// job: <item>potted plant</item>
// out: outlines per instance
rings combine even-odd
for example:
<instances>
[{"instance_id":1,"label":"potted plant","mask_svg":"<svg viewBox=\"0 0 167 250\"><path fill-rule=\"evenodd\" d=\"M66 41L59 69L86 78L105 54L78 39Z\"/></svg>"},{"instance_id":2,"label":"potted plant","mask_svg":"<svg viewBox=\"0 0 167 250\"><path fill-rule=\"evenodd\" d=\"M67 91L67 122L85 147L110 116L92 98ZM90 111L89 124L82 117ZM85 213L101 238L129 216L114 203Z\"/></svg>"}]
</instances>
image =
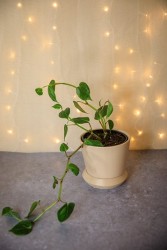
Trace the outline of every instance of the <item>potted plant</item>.
<instances>
[{"instance_id":1,"label":"potted plant","mask_svg":"<svg viewBox=\"0 0 167 250\"><path fill-rule=\"evenodd\" d=\"M124 132L116 130L113 130L114 124L110 117L113 111L113 104L108 100L103 103L100 100L96 108L92 103L89 86L85 82L81 82L78 86L68 83L58 83L51 79L50 84L34 89L39 96L43 95L43 89L47 88L48 94L51 99L54 103L53 108L58 111L59 118L63 119L66 121L64 125L64 142L61 143L60 148L60 152L63 152L67 160L64 171L60 177L56 176L53 176L53 182L52 187L57 190L57 199L48 206L39 214L35 216L34 212L40 203L40 201L34 201L31 205L28 214L23 218L20 217L19 213L10 207L5 207L2 211L2 215L14 218L18 222L12 229L8 230L17 235L25 235L31 232L35 224L46 212L59 203L64 204L57 210L57 217L60 222L63 222L69 218L73 211L76 203L70 202L64 202L62 195L63 182L68 172L72 172L76 177L79 173L79 167L72 162L72 157L81 149L82 149L85 165L85 169L83 175L84 180L90 185L96 188L104 188L102 189L112 188L121 184L127 179L127 173L125 167L125 162L129 144L129 136ZM56 90L60 84L68 87L72 87L75 91L79 101L73 101L74 107L84 114L84 116L76 117L71 117L70 107L65 107L57 100ZM81 138L81 143L72 153L70 150L66 139L68 132L70 126L76 126L85 131ZM88 113L89 108L93 110L94 114L94 118L100 125L100 129L93 129L90 120Z\"/></svg>"}]
</instances>

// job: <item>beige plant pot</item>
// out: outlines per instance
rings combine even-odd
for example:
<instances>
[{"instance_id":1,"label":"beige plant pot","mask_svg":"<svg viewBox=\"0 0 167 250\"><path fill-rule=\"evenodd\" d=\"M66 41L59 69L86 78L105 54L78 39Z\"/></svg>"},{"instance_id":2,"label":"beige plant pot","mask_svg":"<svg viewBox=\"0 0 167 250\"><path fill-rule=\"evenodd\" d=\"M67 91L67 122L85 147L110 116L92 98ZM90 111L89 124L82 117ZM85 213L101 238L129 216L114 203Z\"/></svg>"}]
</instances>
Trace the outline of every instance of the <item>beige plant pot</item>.
<instances>
[{"instance_id":1,"label":"beige plant pot","mask_svg":"<svg viewBox=\"0 0 167 250\"><path fill-rule=\"evenodd\" d=\"M117 131L123 133L127 138L127 139L124 143L114 146L104 147L100 147L90 146L84 145L82 149L83 159L84 157L85 168L82 175L84 180L91 186L95 188L104 189L110 189L122 184L127 178L128 176L125 164L129 149L129 144L130 142L128 134L124 132L121 131Z\"/></svg>"}]
</instances>

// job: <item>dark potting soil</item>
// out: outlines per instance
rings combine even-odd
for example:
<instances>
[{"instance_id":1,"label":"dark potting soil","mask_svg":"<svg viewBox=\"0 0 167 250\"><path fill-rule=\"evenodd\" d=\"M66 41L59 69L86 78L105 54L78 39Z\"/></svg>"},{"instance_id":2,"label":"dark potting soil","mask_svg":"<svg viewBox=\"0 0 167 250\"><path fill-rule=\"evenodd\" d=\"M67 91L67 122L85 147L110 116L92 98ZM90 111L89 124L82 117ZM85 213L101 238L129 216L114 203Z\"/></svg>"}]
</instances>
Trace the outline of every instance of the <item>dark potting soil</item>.
<instances>
[{"instance_id":1,"label":"dark potting soil","mask_svg":"<svg viewBox=\"0 0 167 250\"><path fill-rule=\"evenodd\" d=\"M128 139L127 135L119 131L113 130L109 131L111 130L106 130L107 134L104 138L104 134L103 130L93 130L94 133L101 138L101 141L104 146L105 147L109 146L113 146L121 144L127 141ZM87 136L90 136L90 133L88 132L84 134L81 139L83 140L89 137ZM97 140L96 136L92 135L89 139Z\"/></svg>"}]
</instances>

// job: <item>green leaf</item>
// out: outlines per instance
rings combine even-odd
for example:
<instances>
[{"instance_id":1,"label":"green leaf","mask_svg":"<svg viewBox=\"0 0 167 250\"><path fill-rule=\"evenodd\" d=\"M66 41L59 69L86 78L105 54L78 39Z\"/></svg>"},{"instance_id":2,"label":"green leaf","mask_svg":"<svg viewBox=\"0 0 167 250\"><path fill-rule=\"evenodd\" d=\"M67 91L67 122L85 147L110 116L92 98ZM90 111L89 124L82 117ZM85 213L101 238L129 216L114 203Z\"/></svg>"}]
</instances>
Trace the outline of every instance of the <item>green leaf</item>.
<instances>
[{"instance_id":1,"label":"green leaf","mask_svg":"<svg viewBox=\"0 0 167 250\"><path fill-rule=\"evenodd\" d=\"M80 111L84 113L88 113L84 111L82 107L77 103L79 102L73 101L75 107Z\"/></svg>"},{"instance_id":2,"label":"green leaf","mask_svg":"<svg viewBox=\"0 0 167 250\"><path fill-rule=\"evenodd\" d=\"M19 213L13 210L13 209L9 207L4 207L6 208L3 208L2 212L2 216L6 216L11 217L15 219L20 221L21 219L19 214L17 214Z\"/></svg>"},{"instance_id":3,"label":"green leaf","mask_svg":"<svg viewBox=\"0 0 167 250\"><path fill-rule=\"evenodd\" d=\"M64 128L64 142L68 131L68 127L65 123Z\"/></svg>"},{"instance_id":4,"label":"green leaf","mask_svg":"<svg viewBox=\"0 0 167 250\"><path fill-rule=\"evenodd\" d=\"M111 120L106 121L108 122L109 128L111 131L113 129L114 125L113 121Z\"/></svg>"},{"instance_id":5,"label":"green leaf","mask_svg":"<svg viewBox=\"0 0 167 250\"><path fill-rule=\"evenodd\" d=\"M52 185L53 189L55 189L57 184L58 184L58 181L56 177L54 175L53 178L54 178L53 187Z\"/></svg>"},{"instance_id":6,"label":"green leaf","mask_svg":"<svg viewBox=\"0 0 167 250\"><path fill-rule=\"evenodd\" d=\"M73 173L73 174L77 176L78 175L80 170L79 170L78 166L74 165L76 164L70 163L69 162L68 167Z\"/></svg>"},{"instance_id":7,"label":"green leaf","mask_svg":"<svg viewBox=\"0 0 167 250\"><path fill-rule=\"evenodd\" d=\"M67 144L63 143L60 145L60 151L63 152L67 151L69 148Z\"/></svg>"},{"instance_id":8,"label":"green leaf","mask_svg":"<svg viewBox=\"0 0 167 250\"><path fill-rule=\"evenodd\" d=\"M107 109L107 115L105 116L109 117L112 113L113 111L113 107L111 103L109 101Z\"/></svg>"},{"instance_id":9,"label":"green leaf","mask_svg":"<svg viewBox=\"0 0 167 250\"><path fill-rule=\"evenodd\" d=\"M48 94L53 101L57 102L55 92L55 81L53 80L52 79L48 86Z\"/></svg>"},{"instance_id":10,"label":"green leaf","mask_svg":"<svg viewBox=\"0 0 167 250\"><path fill-rule=\"evenodd\" d=\"M101 141L98 140L86 139L84 140L84 144L92 146L103 147L103 143L102 145Z\"/></svg>"},{"instance_id":11,"label":"green leaf","mask_svg":"<svg viewBox=\"0 0 167 250\"><path fill-rule=\"evenodd\" d=\"M84 82L82 82L78 85L80 86L76 88L76 93L80 99L85 100L92 100L90 96L90 91L89 86Z\"/></svg>"},{"instance_id":12,"label":"green leaf","mask_svg":"<svg viewBox=\"0 0 167 250\"><path fill-rule=\"evenodd\" d=\"M60 112L59 115L60 118L64 118L68 119L70 112L70 108L66 108L66 109Z\"/></svg>"},{"instance_id":13,"label":"green leaf","mask_svg":"<svg viewBox=\"0 0 167 250\"><path fill-rule=\"evenodd\" d=\"M90 120L89 117L79 117L75 118L72 118L71 121L75 123L80 124L89 123Z\"/></svg>"},{"instance_id":14,"label":"green leaf","mask_svg":"<svg viewBox=\"0 0 167 250\"><path fill-rule=\"evenodd\" d=\"M69 218L73 211L75 206L75 203L67 203L65 204L59 209L57 213L57 217L60 222L63 222Z\"/></svg>"},{"instance_id":15,"label":"green leaf","mask_svg":"<svg viewBox=\"0 0 167 250\"><path fill-rule=\"evenodd\" d=\"M19 236L24 235L25 235L29 234L32 230L34 223L32 221L28 220L24 220L22 221L17 224L12 228L13 229L8 230L16 235L21 235Z\"/></svg>"},{"instance_id":16,"label":"green leaf","mask_svg":"<svg viewBox=\"0 0 167 250\"><path fill-rule=\"evenodd\" d=\"M40 203L40 199L39 201L34 201L31 206L28 214L25 218L29 218L33 212Z\"/></svg>"},{"instance_id":17,"label":"green leaf","mask_svg":"<svg viewBox=\"0 0 167 250\"><path fill-rule=\"evenodd\" d=\"M59 104L56 104L52 106L54 109L61 109L63 107Z\"/></svg>"},{"instance_id":18,"label":"green leaf","mask_svg":"<svg viewBox=\"0 0 167 250\"><path fill-rule=\"evenodd\" d=\"M38 95L43 95L43 89L41 88L36 88L35 91Z\"/></svg>"},{"instance_id":19,"label":"green leaf","mask_svg":"<svg viewBox=\"0 0 167 250\"><path fill-rule=\"evenodd\" d=\"M94 118L95 120L99 120L105 116L107 115L107 111L108 105L103 105L105 106L101 106L95 113L95 117Z\"/></svg>"}]
</instances>

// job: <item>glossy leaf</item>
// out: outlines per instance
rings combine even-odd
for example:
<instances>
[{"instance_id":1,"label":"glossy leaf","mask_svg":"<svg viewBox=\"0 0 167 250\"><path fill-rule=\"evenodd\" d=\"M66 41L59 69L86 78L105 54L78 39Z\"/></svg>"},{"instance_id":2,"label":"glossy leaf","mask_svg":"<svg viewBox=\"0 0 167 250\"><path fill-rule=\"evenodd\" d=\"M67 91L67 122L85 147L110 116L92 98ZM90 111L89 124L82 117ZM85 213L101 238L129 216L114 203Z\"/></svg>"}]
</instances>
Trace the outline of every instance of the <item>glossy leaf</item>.
<instances>
[{"instance_id":1,"label":"glossy leaf","mask_svg":"<svg viewBox=\"0 0 167 250\"><path fill-rule=\"evenodd\" d=\"M105 106L101 106L95 113L95 117L94 118L95 120L99 120L107 115L107 113L108 105L103 105Z\"/></svg>"},{"instance_id":2,"label":"glossy leaf","mask_svg":"<svg viewBox=\"0 0 167 250\"><path fill-rule=\"evenodd\" d=\"M114 124L112 120L108 120L109 129L112 130L114 126Z\"/></svg>"},{"instance_id":3,"label":"glossy leaf","mask_svg":"<svg viewBox=\"0 0 167 250\"><path fill-rule=\"evenodd\" d=\"M63 143L60 145L60 151L63 152L67 151L69 148L67 144Z\"/></svg>"},{"instance_id":4,"label":"glossy leaf","mask_svg":"<svg viewBox=\"0 0 167 250\"><path fill-rule=\"evenodd\" d=\"M107 109L107 115L105 116L109 117L112 113L113 111L113 107L111 103L109 101Z\"/></svg>"},{"instance_id":5,"label":"glossy leaf","mask_svg":"<svg viewBox=\"0 0 167 250\"><path fill-rule=\"evenodd\" d=\"M33 212L40 203L40 199L39 201L34 201L31 206L28 214L26 217L27 218L29 218Z\"/></svg>"},{"instance_id":6,"label":"glossy leaf","mask_svg":"<svg viewBox=\"0 0 167 250\"><path fill-rule=\"evenodd\" d=\"M52 106L54 109L61 109L63 107L59 104L56 104Z\"/></svg>"},{"instance_id":7,"label":"glossy leaf","mask_svg":"<svg viewBox=\"0 0 167 250\"><path fill-rule=\"evenodd\" d=\"M92 100L90 96L90 91L89 87L85 82L81 82L77 88L76 89L76 93L80 99L85 100Z\"/></svg>"},{"instance_id":8,"label":"glossy leaf","mask_svg":"<svg viewBox=\"0 0 167 250\"><path fill-rule=\"evenodd\" d=\"M70 108L66 108L66 109L60 112L59 115L60 118L64 118L68 119L70 112Z\"/></svg>"},{"instance_id":9,"label":"glossy leaf","mask_svg":"<svg viewBox=\"0 0 167 250\"><path fill-rule=\"evenodd\" d=\"M101 141L98 140L86 139L84 140L84 144L92 146L103 147L103 143L102 145Z\"/></svg>"},{"instance_id":10,"label":"glossy leaf","mask_svg":"<svg viewBox=\"0 0 167 250\"><path fill-rule=\"evenodd\" d=\"M69 218L73 211L75 206L75 203L67 203L65 204L59 209L57 213L57 217L60 222L63 222Z\"/></svg>"},{"instance_id":11,"label":"glossy leaf","mask_svg":"<svg viewBox=\"0 0 167 250\"><path fill-rule=\"evenodd\" d=\"M6 216L11 217L17 220L21 220L19 213L15 211L11 208L10 207L7 207L3 208L2 212L2 216Z\"/></svg>"},{"instance_id":12,"label":"glossy leaf","mask_svg":"<svg viewBox=\"0 0 167 250\"><path fill-rule=\"evenodd\" d=\"M36 88L35 91L38 95L43 95L43 89L41 88Z\"/></svg>"},{"instance_id":13,"label":"glossy leaf","mask_svg":"<svg viewBox=\"0 0 167 250\"><path fill-rule=\"evenodd\" d=\"M73 101L75 107L80 111L84 113L88 113L84 111L82 107L77 103L79 102Z\"/></svg>"},{"instance_id":14,"label":"glossy leaf","mask_svg":"<svg viewBox=\"0 0 167 250\"><path fill-rule=\"evenodd\" d=\"M58 184L58 181L56 177L54 176L53 175L54 181L52 186L54 190L55 189L57 184Z\"/></svg>"},{"instance_id":15,"label":"glossy leaf","mask_svg":"<svg viewBox=\"0 0 167 250\"><path fill-rule=\"evenodd\" d=\"M71 121L78 124L82 124L89 123L90 120L89 117L79 117L71 119Z\"/></svg>"},{"instance_id":16,"label":"glossy leaf","mask_svg":"<svg viewBox=\"0 0 167 250\"><path fill-rule=\"evenodd\" d=\"M73 174L77 176L78 175L80 170L79 170L78 166L74 165L76 164L70 163L69 162L68 167L73 173Z\"/></svg>"},{"instance_id":17,"label":"glossy leaf","mask_svg":"<svg viewBox=\"0 0 167 250\"><path fill-rule=\"evenodd\" d=\"M68 131L68 127L65 123L64 128L64 141L65 139Z\"/></svg>"},{"instance_id":18,"label":"glossy leaf","mask_svg":"<svg viewBox=\"0 0 167 250\"><path fill-rule=\"evenodd\" d=\"M32 221L28 220L24 220L22 221L17 224L12 228L13 229L8 230L16 235L20 235L18 236L25 235L29 234L32 230L34 223Z\"/></svg>"},{"instance_id":19,"label":"glossy leaf","mask_svg":"<svg viewBox=\"0 0 167 250\"><path fill-rule=\"evenodd\" d=\"M52 79L48 86L48 94L53 101L57 102L56 98L55 89L55 81L53 80Z\"/></svg>"}]
</instances>

